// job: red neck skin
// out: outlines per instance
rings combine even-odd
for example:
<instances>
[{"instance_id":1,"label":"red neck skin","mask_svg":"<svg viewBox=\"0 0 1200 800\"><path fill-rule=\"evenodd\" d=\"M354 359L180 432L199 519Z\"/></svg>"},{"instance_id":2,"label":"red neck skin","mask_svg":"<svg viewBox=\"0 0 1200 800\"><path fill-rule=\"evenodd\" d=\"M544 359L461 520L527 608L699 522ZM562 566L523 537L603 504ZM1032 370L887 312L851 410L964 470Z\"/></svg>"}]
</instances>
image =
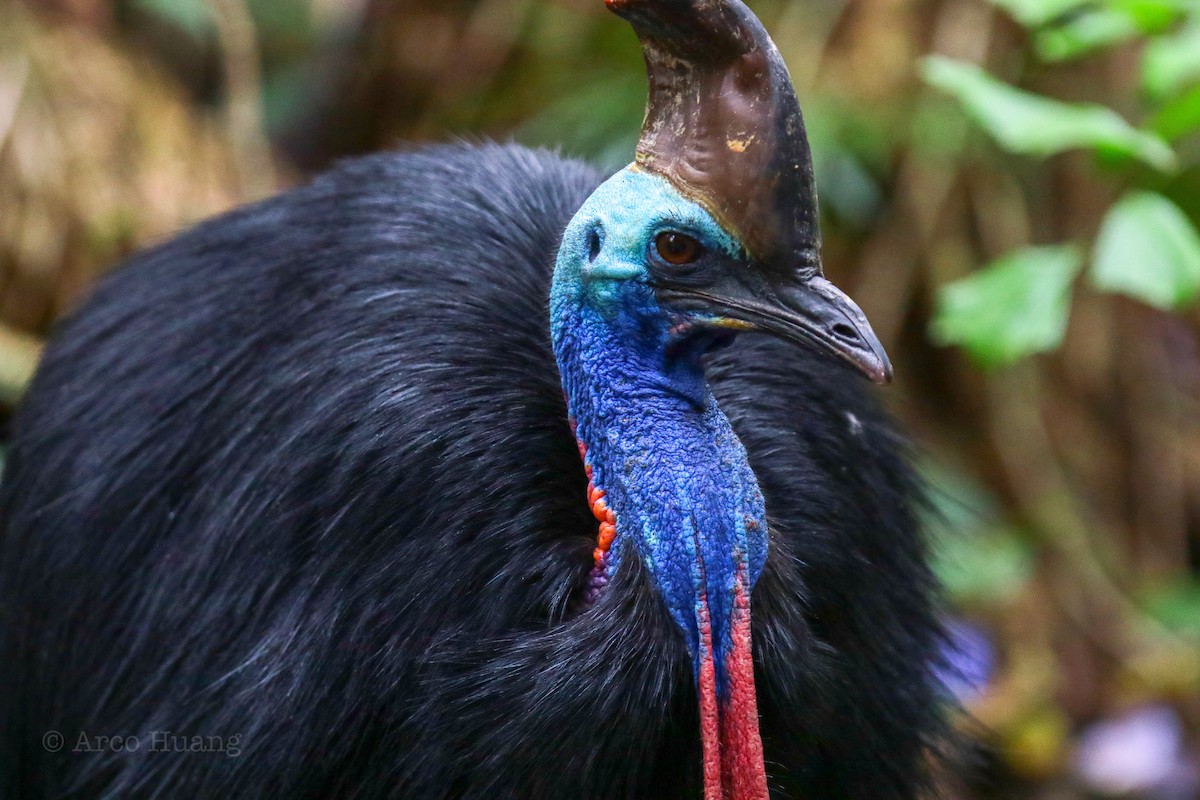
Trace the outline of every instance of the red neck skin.
<instances>
[{"instance_id":1,"label":"red neck skin","mask_svg":"<svg viewBox=\"0 0 1200 800\"><path fill-rule=\"evenodd\" d=\"M746 588L745 569L740 569L737 575L731 624L732 646L726 658L725 668L729 686L729 696L722 701L718 696L708 598L703 596L697 608L702 650L698 683L704 778L704 800L769 800L754 681L751 639L750 597Z\"/></svg>"}]
</instances>

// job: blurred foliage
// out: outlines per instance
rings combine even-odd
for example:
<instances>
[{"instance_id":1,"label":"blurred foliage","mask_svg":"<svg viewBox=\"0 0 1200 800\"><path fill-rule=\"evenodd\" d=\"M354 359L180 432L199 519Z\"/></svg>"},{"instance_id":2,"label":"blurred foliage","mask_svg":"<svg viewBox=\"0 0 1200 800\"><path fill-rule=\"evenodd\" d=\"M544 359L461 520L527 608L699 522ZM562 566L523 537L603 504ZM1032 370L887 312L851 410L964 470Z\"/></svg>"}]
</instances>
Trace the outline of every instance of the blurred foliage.
<instances>
[{"instance_id":1,"label":"blurred foliage","mask_svg":"<svg viewBox=\"0 0 1200 800\"><path fill-rule=\"evenodd\" d=\"M933 55L924 62L925 81L953 95L969 115L1006 151L1041 158L1077 148L1090 149L1111 163L1134 158L1161 173L1173 173L1181 167L1175 152L1157 133L1132 127L1114 109L1098 103L1071 104L1018 89L990 76L974 64ZM1147 96L1160 106L1176 100L1200 74L1200 7L1169 0L1110 0L1105 3L1075 3L1049 9L1009 0L996 1L1034 31L1035 53L1048 62L1081 57L1140 36L1146 39L1140 67ZM981 275L943 287L940 317L934 320L933 332L940 341L961 343L982 363L1003 363L1055 347L1061 339L1069 302L1062 303L1062 259L1054 259L1047 250L1025 250L1007 257ZM1098 289L1123 293L1162 309L1188 307L1200 289L1200 238L1188 217L1165 196L1137 189L1113 204L1095 242L1091 284ZM1033 309L1033 315L1043 320L1042 330L1031 329L1029 315L1021 315L1015 285L1019 280L1027 289L1026 300L1046 294L1055 299L1052 309ZM963 313L985 305L990 297L1001 306L988 315L966 320ZM1170 130L1174 138L1200 128L1175 115ZM1134 182L1154 184L1154 176L1135 176ZM1114 182L1131 183L1124 176L1114 175ZM1025 264L1023 272L1012 262Z\"/></svg>"},{"instance_id":2,"label":"blurred foliage","mask_svg":"<svg viewBox=\"0 0 1200 800\"><path fill-rule=\"evenodd\" d=\"M1070 285L1083 263L1078 249L1070 245L1044 247L1031 247L1010 252L975 274L940 288L937 315L931 324L934 340L944 343L962 343L982 365L1003 365L1029 354L1055 349L1061 342L1067 324Z\"/></svg>"},{"instance_id":3,"label":"blurred foliage","mask_svg":"<svg viewBox=\"0 0 1200 800\"><path fill-rule=\"evenodd\" d=\"M1048 156L1076 148L1089 148L1115 156L1136 158L1163 170L1174 168L1175 158L1168 145L1156 136L1133 128L1114 111L1100 104L1073 104L1047 99L1036 94L1021 91L991 77L975 65L937 56L926 58L924 72L928 82L954 95L978 123L1006 149L1011 152L1034 156Z\"/></svg>"},{"instance_id":4,"label":"blurred foliage","mask_svg":"<svg viewBox=\"0 0 1200 800\"><path fill-rule=\"evenodd\" d=\"M1186 0L751 0L790 66L805 108L821 196L827 272L861 303L896 362L898 384L884 394L924 452L937 569L952 605L962 699L995 756L979 780L946 779L949 798L1195 797L1200 703L1200 222L1200 3ZM636 38L593 0L0 0L0 403L12 404L32 370L39 342L97 278L127 254L213 213L300 181L339 158L409 142L491 136L551 147L614 170L629 160L641 120L645 78Z\"/></svg>"},{"instance_id":5,"label":"blurred foliage","mask_svg":"<svg viewBox=\"0 0 1200 800\"><path fill-rule=\"evenodd\" d=\"M1125 294L1162 309L1183 308L1192 305L1200 288L1200 236L1180 209L1161 195L1150 192L1133 192L1120 199L1106 215L1097 238L1092 280L1095 287Z\"/></svg>"}]
</instances>

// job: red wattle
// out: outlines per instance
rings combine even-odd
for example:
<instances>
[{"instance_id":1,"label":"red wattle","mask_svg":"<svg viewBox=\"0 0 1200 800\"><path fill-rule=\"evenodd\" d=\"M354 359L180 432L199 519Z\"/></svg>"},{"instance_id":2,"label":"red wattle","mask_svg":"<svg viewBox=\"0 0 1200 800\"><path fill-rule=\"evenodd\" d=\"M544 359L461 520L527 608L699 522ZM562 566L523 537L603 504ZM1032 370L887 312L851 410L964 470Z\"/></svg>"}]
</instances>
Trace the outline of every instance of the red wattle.
<instances>
[{"instance_id":1,"label":"red wattle","mask_svg":"<svg viewBox=\"0 0 1200 800\"><path fill-rule=\"evenodd\" d=\"M745 567L740 566L737 573L731 623L732 648L726 657L725 664L729 695L723 704L718 698L713 654L711 622L707 597L701 595L698 612L698 624L702 648L698 684L703 758L704 800L769 800L758 715L752 656L749 594L746 584Z\"/></svg>"},{"instance_id":2,"label":"red wattle","mask_svg":"<svg viewBox=\"0 0 1200 800\"><path fill-rule=\"evenodd\" d=\"M721 716L722 765L728 797L734 800L765 800L769 799L758 715L751 643L751 622L749 596L744 566L738 569L731 623L732 649L726 659L726 671L730 695Z\"/></svg>"},{"instance_id":3,"label":"red wattle","mask_svg":"<svg viewBox=\"0 0 1200 800\"><path fill-rule=\"evenodd\" d=\"M712 644L712 632L707 597L701 596L698 613L698 624L702 649L697 689L698 693L702 742L704 786L704 800L723 800L721 741L721 725L718 702Z\"/></svg>"}]
</instances>

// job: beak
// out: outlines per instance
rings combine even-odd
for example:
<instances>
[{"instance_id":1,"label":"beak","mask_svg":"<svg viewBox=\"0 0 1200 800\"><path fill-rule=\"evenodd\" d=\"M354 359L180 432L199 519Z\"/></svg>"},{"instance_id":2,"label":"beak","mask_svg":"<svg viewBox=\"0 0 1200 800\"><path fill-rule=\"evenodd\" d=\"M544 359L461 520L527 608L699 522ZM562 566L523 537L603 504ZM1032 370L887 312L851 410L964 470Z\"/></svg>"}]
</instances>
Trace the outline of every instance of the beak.
<instances>
[{"instance_id":1,"label":"beak","mask_svg":"<svg viewBox=\"0 0 1200 800\"><path fill-rule=\"evenodd\" d=\"M715 328L763 331L803 345L813 346L847 361L875 383L888 384L893 376L890 360L862 311L848 296L820 275L770 290L750 291L739 285L729 291L709 291L684 287L671 287L660 290L661 297L677 307L700 313L696 323Z\"/></svg>"}]
</instances>

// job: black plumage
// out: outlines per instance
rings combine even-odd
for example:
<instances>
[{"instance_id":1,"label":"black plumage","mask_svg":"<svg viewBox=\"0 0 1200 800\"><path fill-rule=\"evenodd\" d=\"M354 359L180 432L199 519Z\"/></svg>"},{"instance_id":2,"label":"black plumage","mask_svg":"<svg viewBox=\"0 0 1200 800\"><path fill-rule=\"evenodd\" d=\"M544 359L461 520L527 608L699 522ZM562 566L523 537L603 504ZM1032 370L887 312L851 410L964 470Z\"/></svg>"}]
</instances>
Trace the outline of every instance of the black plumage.
<instances>
[{"instance_id":1,"label":"black plumage","mask_svg":"<svg viewBox=\"0 0 1200 800\"><path fill-rule=\"evenodd\" d=\"M635 558L594 606L582 603L596 531L551 349L546 300L559 234L601 177L582 164L511 146L441 147L350 161L305 187L212 220L128 261L61 325L16 421L4 477L0 550L0 769L5 798L116 797L696 798L701 778L696 692L683 642ZM773 797L911 799L925 780L926 749L940 733L939 693L932 672L938 639L931 581L914 515L919 490L900 441L861 377L830 359L773 339L747 335L710 357L709 378L759 477L772 526L768 565L754 592L754 649L764 745ZM154 735L215 737L207 752L156 752ZM138 746L75 753L81 734L139 736ZM43 746L47 730L64 734L61 751Z\"/></svg>"}]
</instances>

